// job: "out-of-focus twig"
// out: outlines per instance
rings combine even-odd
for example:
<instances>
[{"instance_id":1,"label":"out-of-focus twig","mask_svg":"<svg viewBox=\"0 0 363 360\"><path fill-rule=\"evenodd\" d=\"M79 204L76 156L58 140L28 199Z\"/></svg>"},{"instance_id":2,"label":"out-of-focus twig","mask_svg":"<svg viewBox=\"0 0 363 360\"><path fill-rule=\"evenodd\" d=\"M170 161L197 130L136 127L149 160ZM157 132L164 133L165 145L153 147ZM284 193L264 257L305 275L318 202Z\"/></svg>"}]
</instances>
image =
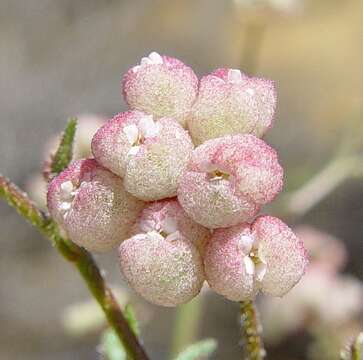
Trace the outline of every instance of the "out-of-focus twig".
<instances>
[{"instance_id":1,"label":"out-of-focus twig","mask_svg":"<svg viewBox=\"0 0 363 360\"><path fill-rule=\"evenodd\" d=\"M173 336L171 348L171 355L174 357L187 346L196 340L198 333L200 321L202 313L203 303L203 294L201 294L195 298L188 303L183 305L179 306L176 311L176 316L174 322Z\"/></svg>"},{"instance_id":2,"label":"out-of-focus twig","mask_svg":"<svg viewBox=\"0 0 363 360\"><path fill-rule=\"evenodd\" d=\"M288 214L292 214L294 216L302 216L304 215L319 203L328 195L332 192L347 179L356 175L357 170L363 163L359 156L355 155L348 156L336 157L299 189L289 194L285 195L285 209Z\"/></svg>"},{"instance_id":3,"label":"out-of-focus twig","mask_svg":"<svg viewBox=\"0 0 363 360\"><path fill-rule=\"evenodd\" d=\"M260 21L249 21L245 26L244 36L244 40L242 52L242 58L240 63L240 67L242 70L250 75L254 75L256 71L258 65L258 61L264 37L265 36L266 24Z\"/></svg>"}]
</instances>

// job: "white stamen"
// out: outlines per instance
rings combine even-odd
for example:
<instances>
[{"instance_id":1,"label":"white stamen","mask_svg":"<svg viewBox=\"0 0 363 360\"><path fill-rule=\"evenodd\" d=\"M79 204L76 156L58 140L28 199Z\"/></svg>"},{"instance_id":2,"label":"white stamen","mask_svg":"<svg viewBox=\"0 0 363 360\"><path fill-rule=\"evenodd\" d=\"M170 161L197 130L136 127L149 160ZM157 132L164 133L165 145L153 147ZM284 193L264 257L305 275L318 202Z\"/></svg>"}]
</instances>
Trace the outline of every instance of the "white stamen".
<instances>
[{"instance_id":1,"label":"white stamen","mask_svg":"<svg viewBox=\"0 0 363 360\"><path fill-rule=\"evenodd\" d=\"M138 70L139 70L141 66L139 65L137 65L133 67L132 70L135 74Z\"/></svg>"},{"instance_id":2,"label":"white stamen","mask_svg":"<svg viewBox=\"0 0 363 360\"><path fill-rule=\"evenodd\" d=\"M245 256L243 259L247 275L254 275L255 271L255 265L253 261L249 256Z\"/></svg>"},{"instance_id":3,"label":"white stamen","mask_svg":"<svg viewBox=\"0 0 363 360\"><path fill-rule=\"evenodd\" d=\"M140 146L132 146L129 151L128 150L127 156L134 156L139 152L140 148Z\"/></svg>"},{"instance_id":4,"label":"white stamen","mask_svg":"<svg viewBox=\"0 0 363 360\"><path fill-rule=\"evenodd\" d=\"M172 233L167 236L166 239L168 241L173 241L177 240L181 238L181 235L179 231L176 231Z\"/></svg>"},{"instance_id":5,"label":"white stamen","mask_svg":"<svg viewBox=\"0 0 363 360\"><path fill-rule=\"evenodd\" d=\"M61 190L60 194L62 199L65 200L70 200L74 194L74 187L72 182L70 181L66 181L60 185Z\"/></svg>"},{"instance_id":6,"label":"white stamen","mask_svg":"<svg viewBox=\"0 0 363 360\"><path fill-rule=\"evenodd\" d=\"M138 126L141 132L145 138L150 137L154 137L158 135L159 131L159 126L153 120L153 118L151 114L150 116L146 116L139 120Z\"/></svg>"},{"instance_id":7,"label":"white stamen","mask_svg":"<svg viewBox=\"0 0 363 360\"><path fill-rule=\"evenodd\" d=\"M64 191L66 193L71 193L73 190L73 183L71 181L67 181L65 182L60 185L62 191Z\"/></svg>"},{"instance_id":8,"label":"white stamen","mask_svg":"<svg viewBox=\"0 0 363 360\"><path fill-rule=\"evenodd\" d=\"M228 72L227 79L228 77L228 82L234 84L241 84L242 82L242 75L240 70L236 69L229 69Z\"/></svg>"},{"instance_id":9,"label":"white stamen","mask_svg":"<svg viewBox=\"0 0 363 360\"><path fill-rule=\"evenodd\" d=\"M241 248L241 249L245 254L249 254L251 252L254 241L254 238L250 235L241 235L239 243L239 245Z\"/></svg>"},{"instance_id":10,"label":"white stamen","mask_svg":"<svg viewBox=\"0 0 363 360\"><path fill-rule=\"evenodd\" d=\"M261 262L262 263L258 263L255 267L256 279L258 281L262 281L266 273L267 269L267 265L265 263Z\"/></svg>"},{"instance_id":11,"label":"white stamen","mask_svg":"<svg viewBox=\"0 0 363 360\"><path fill-rule=\"evenodd\" d=\"M143 57L140 62L140 64L141 66L146 65L151 65L152 63L151 59L150 59L147 57Z\"/></svg>"},{"instance_id":12,"label":"white stamen","mask_svg":"<svg viewBox=\"0 0 363 360\"><path fill-rule=\"evenodd\" d=\"M212 178L208 181L214 182L218 182L216 181L220 182L218 181L223 180L223 176L216 176Z\"/></svg>"},{"instance_id":13,"label":"white stamen","mask_svg":"<svg viewBox=\"0 0 363 360\"><path fill-rule=\"evenodd\" d=\"M151 60L153 64L163 64L163 60L161 56L156 52L151 52L149 55L149 59Z\"/></svg>"},{"instance_id":14,"label":"white stamen","mask_svg":"<svg viewBox=\"0 0 363 360\"><path fill-rule=\"evenodd\" d=\"M66 211L70 210L71 206L71 203L69 202L64 202L60 204L60 210L62 211Z\"/></svg>"},{"instance_id":15,"label":"white stamen","mask_svg":"<svg viewBox=\"0 0 363 360\"><path fill-rule=\"evenodd\" d=\"M171 234L177 231L178 229L176 218L172 217L169 216L164 219L162 223L162 230L168 234Z\"/></svg>"},{"instance_id":16,"label":"white stamen","mask_svg":"<svg viewBox=\"0 0 363 360\"><path fill-rule=\"evenodd\" d=\"M138 127L134 124L130 124L132 125L125 126L123 129L124 134L126 135L127 139L131 145L135 144L139 136L139 132Z\"/></svg>"},{"instance_id":17,"label":"white stamen","mask_svg":"<svg viewBox=\"0 0 363 360\"><path fill-rule=\"evenodd\" d=\"M163 64L163 60L161 56L156 52L151 52L148 57L143 57L140 62L140 64L141 66L146 65ZM137 68L136 72L138 70Z\"/></svg>"},{"instance_id":18,"label":"white stamen","mask_svg":"<svg viewBox=\"0 0 363 360\"><path fill-rule=\"evenodd\" d=\"M255 95L255 90L251 88L247 88L246 91L248 94L252 96Z\"/></svg>"},{"instance_id":19,"label":"white stamen","mask_svg":"<svg viewBox=\"0 0 363 360\"><path fill-rule=\"evenodd\" d=\"M140 225L140 230L144 232L149 232L153 230L155 230L155 222L151 220L143 220L142 222L141 220L139 227Z\"/></svg>"},{"instance_id":20,"label":"white stamen","mask_svg":"<svg viewBox=\"0 0 363 360\"><path fill-rule=\"evenodd\" d=\"M147 233L147 237L148 237L152 240L164 240L163 236L159 233L156 231L151 231Z\"/></svg>"}]
</instances>

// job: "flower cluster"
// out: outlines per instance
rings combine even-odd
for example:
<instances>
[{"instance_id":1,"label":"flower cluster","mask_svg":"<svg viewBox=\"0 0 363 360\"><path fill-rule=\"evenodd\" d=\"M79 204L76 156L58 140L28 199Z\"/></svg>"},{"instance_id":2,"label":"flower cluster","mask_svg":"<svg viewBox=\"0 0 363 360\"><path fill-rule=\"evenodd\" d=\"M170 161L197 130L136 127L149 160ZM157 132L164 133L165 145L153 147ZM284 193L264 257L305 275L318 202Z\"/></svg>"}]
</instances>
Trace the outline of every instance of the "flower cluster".
<instances>
[{"instance_id":1,"label":"flower cluster","mask_svg":"<svg viewBox=\"0 0 363 360\"><path fill-rule=\"evenodd\" d=\"M122 93L129 107L128 111L118 114L99 129L91 140L94 159L78 160L51 182L48 192L48 209L73 242L92 251L106 251L118 245L121 272L131 287L150 302L166 306L175 306L190 300L199 293L205 280L218 293L234 301L252 299L260 291L276 296L282 296L296 284L304 273L307 261L304 245L281 220L270 216L260 216L253 221L263 206L272 201L282 188L283 170L278 161L277 152L259 138L271 127L276 105L275 89L271 81L249 77L235 69L219 69L199 80L191 68L176 59L152 53L128 71L122 81Z\"/></svg>"}]
</instances>

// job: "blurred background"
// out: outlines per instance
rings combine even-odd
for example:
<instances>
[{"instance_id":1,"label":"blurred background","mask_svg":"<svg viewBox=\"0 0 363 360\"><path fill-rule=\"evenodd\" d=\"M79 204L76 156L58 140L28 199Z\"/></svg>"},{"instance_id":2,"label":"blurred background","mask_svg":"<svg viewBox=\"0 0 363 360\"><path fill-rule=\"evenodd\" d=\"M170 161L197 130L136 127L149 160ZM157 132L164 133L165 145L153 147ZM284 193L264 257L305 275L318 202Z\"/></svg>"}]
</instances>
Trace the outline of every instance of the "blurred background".
<instances>
[{"instance_id":1,"label":"blurred background","mask_svg":"<svg viewBox=\"0 0 363 360\"><path fill-rule=\"evenodd\" d=\"M336 350L362 328L363 234L363 168L362 164L363 124L363 2L359 0L236 0L138 0L62 0L0 0L0 171L19 185L28 189L35 200L41 203L44 197L39 174L55 135L63 129L69 116L82 114L85 123L80 154L87 154L89 132L106 118L126 108L120 92L120 76L152 50L178 58L191 66L199 77L221 66L238 68L250 74L275 80L278 92L278 108L275 125L266 138L279 152L286 174L286 186L275 205L265 210L272 214L282 216L294 227L306 225L302 236L308 238L317 275L309 273L309 280L295 290L310 296L293 295L277 306L261 298L262 318L269 319L265 341L272 360L338 359ZM96 318L97 308L82 303L89 299L87 290L74 269L61 258L47 241L43 239L10 208L0 202L0 359L55 360L100 358L98 345L102 323ZM153 359L166 360L173 344L175 349L186 334L194 332L182 324L178 339L173 340L172 329L176 327L176 310L156 307L145 303L123 285L113 254L96 256L106 274L107 280L118 287L123 302L132 301L140 320L144 342ZM206 290L192 309L200 312L200 323L196 325L196 339L215 337L220 346L211 359L240 359L238 320L238 306ZM290 312L284 317L299 319L281 329L281 306ZM333 270L326 270L321 262L340 262ZM75 304L84 311L73 311ZM192 316L186 311L187 321Z\"/></svg>"}]
</instances>

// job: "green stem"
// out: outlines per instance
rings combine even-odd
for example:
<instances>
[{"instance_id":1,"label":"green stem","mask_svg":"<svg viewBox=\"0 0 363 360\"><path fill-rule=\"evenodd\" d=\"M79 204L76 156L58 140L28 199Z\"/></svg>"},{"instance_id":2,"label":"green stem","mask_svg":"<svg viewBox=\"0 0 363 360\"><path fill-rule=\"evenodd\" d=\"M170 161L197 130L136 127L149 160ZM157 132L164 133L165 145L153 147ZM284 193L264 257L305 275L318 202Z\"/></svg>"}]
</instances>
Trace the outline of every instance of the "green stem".
<instances>
[{"instance_id":1,"label":"green stem","mask_svg":"<svg viewBox=\"0 0 363 360\"><path fill-rule=\"evenodd\" d=\"M245 354L244 360L263 360L266 355L262 339L262 327L260 323L258 312L256 306L253 301L241 301L240 304L241 326L241 334L243 346Z\"/></svg>"},{"instance_id":2,"label":"green stem","mask_svg":"<svg viewBox=\"0 0 363 360\"><path fill-rule=\"evenodd\" d=\"M171 357L173 358L183 350L189 345L195 341L198 335L200 321L201 319L203 304L203 300L204 296L201 294L188 303L177 308L173 332L173 336L171 350Z\"/></svg>"},{"instance_id":3,"label":"green stem","mask_svg":"<svg viewBox=\"0 0 363 360\"><path fill-rule=\"evenodd\" d=\"M62 256L75 265L86 283L90 291L101 307L110 325L114 330L122 343L130 359L135 360L149 360L147 356L124 316L111 291L106 285L99 269L90 253L76 245L67 239L62 237L56 224L41 211L31 202L25 193L21 191L18 187L5 178L0 175L0 197L4 198L7 202L17 210L19 214L29 221L34 227L46 237L50 239Z\"/></svg>"}]
</instances>

